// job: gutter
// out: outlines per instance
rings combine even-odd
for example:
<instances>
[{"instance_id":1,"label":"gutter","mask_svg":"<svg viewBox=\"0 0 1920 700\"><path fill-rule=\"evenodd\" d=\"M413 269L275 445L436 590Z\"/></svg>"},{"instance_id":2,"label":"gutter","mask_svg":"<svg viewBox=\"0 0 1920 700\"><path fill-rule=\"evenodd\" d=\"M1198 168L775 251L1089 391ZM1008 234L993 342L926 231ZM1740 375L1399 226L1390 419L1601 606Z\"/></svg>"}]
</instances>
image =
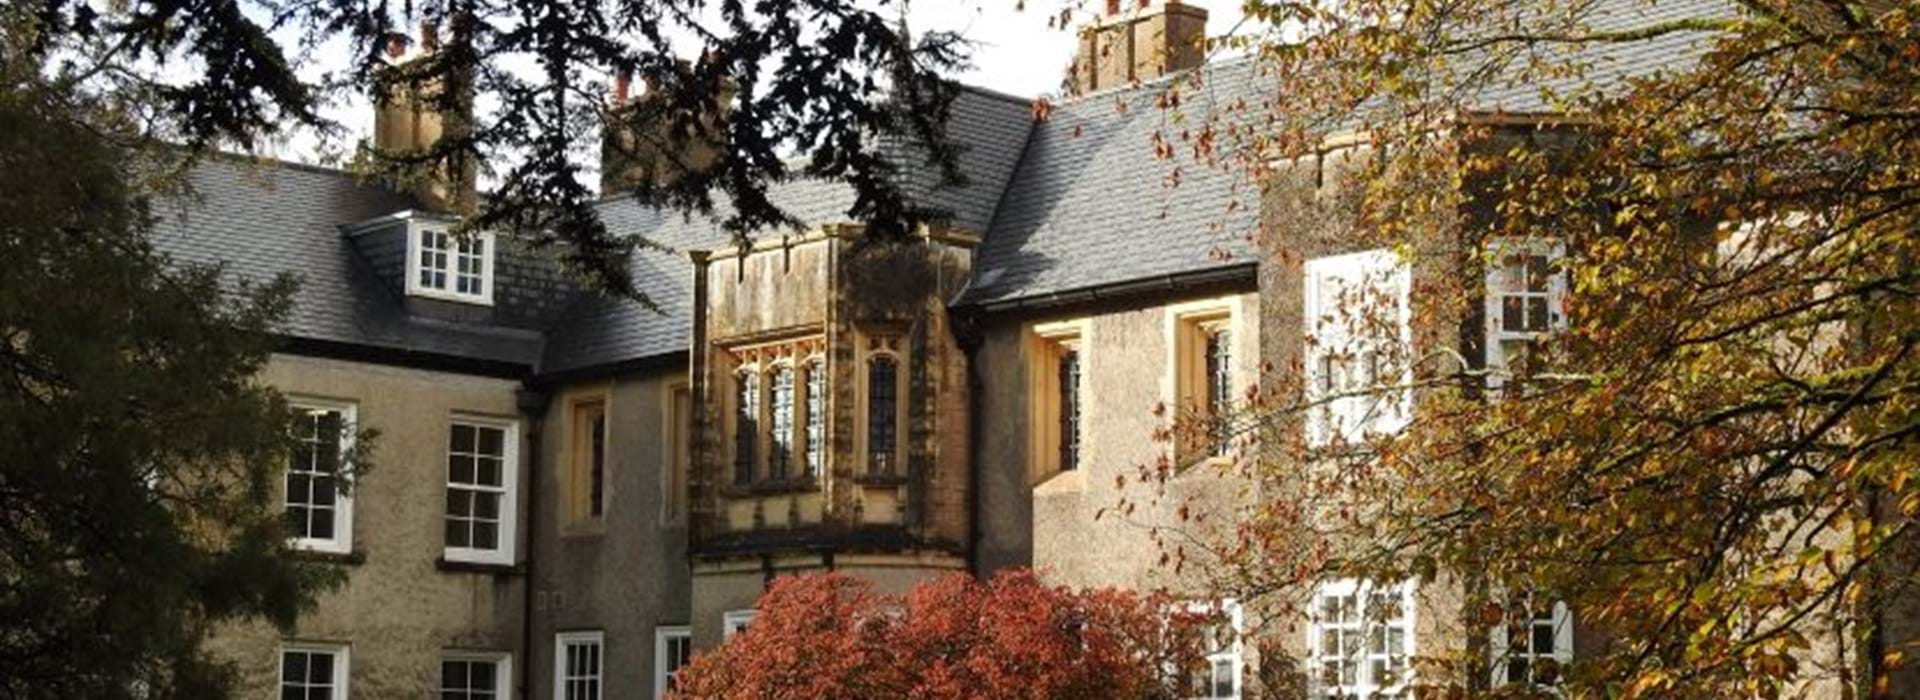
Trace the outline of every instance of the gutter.
<instances>
[{"instance_id":1,"label":"gutter","mask_svg":"<svg viewBox=\"0 0 1920 700\"><path fill-rule=\"evenodd\" d=\"M1022 297L964 303L959 307L987 314L1049 311L1067 307L1124 301L1128 299L1204 288L1221 287L1251 289L1257 287L1257 262L1248 262L1187 272L1174 273L1120 282Z\"/></svg>"}]
</instances>

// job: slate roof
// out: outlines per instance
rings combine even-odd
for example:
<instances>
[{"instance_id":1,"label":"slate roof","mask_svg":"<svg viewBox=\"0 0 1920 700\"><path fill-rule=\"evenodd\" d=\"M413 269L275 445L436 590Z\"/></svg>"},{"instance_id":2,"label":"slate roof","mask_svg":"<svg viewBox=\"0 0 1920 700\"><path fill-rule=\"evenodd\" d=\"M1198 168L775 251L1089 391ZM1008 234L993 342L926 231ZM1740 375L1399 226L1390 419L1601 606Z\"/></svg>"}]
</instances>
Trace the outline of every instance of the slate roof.
<instances>
[{"instance_id":1,"label":"slate roof","mask_svg":"<svg viewBox=\"0 0 1920 700\"><path fill-rule=\"evenodd\" d=\"M993 309L1122 285L1254 266L1259 196L1238 145L1272 107L1271 87L1251 60L1223 61L1192 74L1061 101L1036 120L1032 101L976 88L964 89L954 105L948 133L963 146L960 164L967 186L943 189L906 141L881 145L907 158L901 175L918 201L949 211L953 227L983 235L961 304ZM282 332L289 337L352 346L517 365L545 374L678 356L689 345L692 267L685 252L732 245L715 222L726 215L688 217L648 209L617 196L598 205L613 232L641 236L666 250L642 250L633 260L635 277L660 310L576 289L545 259L507 246L496 270L495 308L480 322L441 319L411 312L386 260L376 267L340 227L413 208L418 202L337 171L291 164L220 158L205 162L191 177L199 198L185 206L162 206L157 246L182 261L224 264L233 279L260 281L285 273L304 281ZM1650 41L1599 46L1585 54L1604 81L1647 72L1701 50L1703 35L1688 33ZM773 200L808 225L845 222L853 193L841 183L796 180L774 186ZM1474 97L1480 108L1524 112L1543 109L1537 86L1513 86ZM1726 15L1730 0L1662 0L1659 18ZM1594 15L1596 29L1647 20L1645 5L1633 3L1641 11Z\"/></svg>"},{"instance_id":2,"label":"slate roof","mask_svg":"<svg viewBox=\"0 0 1920 700\"><path fill-rule=\"evenodd\" d=\"M1134 89L1094 94L1057 104L1046 119L1035 126L975 261L975 277L962 302L983 304L1252 262L1259 190L1247 182L1228 133L1261 111L1260 80L1251 61L1237 61L1205 69L1197 75L1153 82ZM1209 122L1221 136L1212 152L1197 151L1195 145ZM1156 103L1170 86L1182 96L1179 107L1163 108ZM1171 145L1171 158L1155 156L1156 137Z\"/></svg>"},{"instance_id":3,"label":"slate roof","mask_svg":"<svg viewBox=\"0 0 1920 700\"><path fill-rule=\"evenodd\" d=\"M300 280L291 312L278 332L298 338L408 352L530 365L538 358L544 340L538 331L501 325L462 324L423 318L407 312L401 292L377 275L342 233L339 226L418 207L415 201L338 171L279 162L252 162L219 156L199 164L190 175L192 198L157 206L156 249L183 263L222 264L229 280L262 283L286 273ZM509 276L498 283L517 285ZM505 297L496 303L512 305Z\"/></svg>"},{"instance_id":4,"label":"slate roof","mask_svg":"<svg viewBox=\"0 0 1920 700\"><path fill-rule=\"evenodd\" d=\"M579 302L553 329L541 369L546 372L566 371L686 351L690 341L692 265L685 251L729 247L732 240L712 222L730 213L722 202L712 217L688 217L643 209L630 198L618 197L603 202L599 211L612 232L634 232L669 251L645 250L634 255L633 274L659 310L648 309L635 302L596 296ZM984 233L1026 143L1031 101L970 87L955 98L948 135L963 146L958 165L967 185L959 188L941 188L931 167L905 167L908 188L921 202L949 212L951 226L977 233ZM800 180L776 185L769 194L774 203L809 226L845 221L854 193L843 183ZM902 163L923 164L912 148L892 143Z\"/></svg>"}]
</instances>

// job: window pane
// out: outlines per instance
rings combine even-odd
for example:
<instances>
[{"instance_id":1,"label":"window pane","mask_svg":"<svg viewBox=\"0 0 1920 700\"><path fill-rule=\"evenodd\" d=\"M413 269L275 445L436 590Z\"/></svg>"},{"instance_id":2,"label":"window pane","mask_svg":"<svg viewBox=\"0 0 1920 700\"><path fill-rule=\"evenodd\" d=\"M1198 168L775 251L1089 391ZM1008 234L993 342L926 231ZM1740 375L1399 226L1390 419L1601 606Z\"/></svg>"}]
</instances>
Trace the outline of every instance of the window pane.
<instances>
[{"instance_id":1,"label":"window pane","mask_svg":"<svg viewBox=\"0 0 1920 700\"><path fill-rule=\"evenodd\" d=\"M473 525L473 542L472 547L476 549L492 550L498 548L498 527L497 523L481 521L475 521Z\"/></svg>"},{"instance_id":2,"label":"window pane","mask_svg":"<svg viewBox=\"0 0 1920 700\"><path fill-rule=\"evenodd\" d=\"M1549 329L1549 303L1546 295L1528 297L1526 301L1527 307L1527 330L1533 332L1542 332Z\"/></svg>"},{"instance_id":3,"label":"window pane","mask_svg":"<svg viewBox=\"0 0 1920 700\"><path fill-rule=\"evenodd\" d=\"M792 456L795 402L794 398L794 379L791 367L781 366L775 368L771 375L770 432L770 448L768 464L769 478L776 480L786 479L788 472L788 464Z\"/></svg>"},{"instance_id":4,"label":"window pane","mask_svg":"<svg viewBox=\"0 0 1920 700\"><path fill-rule=\"evenodd\" d=\"M735 449L735 482L741 484L752 483L758 432L759 396L758 375L750 371L736 375Z\"/></svg>"},{"instance_id":5,"label":"window pane","mask_svg":"<svg viewBox=\"0 0 1920 700\"><path fill-rule=\"evenodd\" d=\"M485 486L499 487L503 485L502 476L502 467L500 459L491 457L481 457L476 459L477 470L474 483Z\"/></svg>"},{"instance_id":6,"label":"window pane","mask_svg":"<svg viewBox=\"0 0 1920 700\"><path fill-rule=\"evenodd\" d=\"M497 666L496 662L478 661L468 663L470 677L469 686L475 690L490 691L496 688Z\"/></svg>"},{"instance_id":7,"label":"window pane","mask_svg":"<svg viewBox=\"0 0 1920 700\"><path fill-rule=\"evenodd\" d=\"M312 509L310 513L309 524L309 537L317 539L333 539L335 531L332 509Z\"/></svg>"},{"instance_id":8,"label":"window pane","mask_svg":"<svg viewBox=\"0 0 1920 700\"><path fill-rule=\"evenodd\" d=\"M471 521L463 519L449 518L445 523L445 531L446 545L450 547L465 548L471 546Z\"/></svg>"},{"instance_id":9,"label":"window pane","mask_svg":"<svg viewBox=\"0 0 1920 700\"><path fill-rule=\"evenodd\" d=\"M600 516L604 511L604 495L606 459L606 416L603 407L594 416L590 425L590 436L591 448L589 467L590 474L589 513L593 516Z\"/></svg>"},{"instance_id":10,"label":"window pane","mask_svg":"<svg viewBox=\"0 0 1920 700\"><path fill-rule=\"evenodd\" d=\"M823 363L816 361L809 364L806 371L806 446L806 476L810 478L818 478L824 461L825 438L824 434L825 404L825 372Z\"/></svg>"},{"instance_id":11,"label":"window pane","mask_svg":"<svg viewBox=\"0 0 1920 700\"><path fill-rule=\"evenodd\" d=\"M1081 432L1080 427L1080 365L1077 351L1069 349L1061 353L1057 370L1059 379L1058 388L1059 413L1060 469L1073 470L1079 466Z\"/></svg>"},{"instance_id":12,"label":"window pane","mask_svg":"<svg viewBox=\"0 0 1920 700\"><path fill-rule=\"evenodd\" d=\"M470 517L473 513L473 503L474 491L458 488L448 488L447 493L447 499L448 503L447 510L448 515L458 517Z\"/></svg>"},{"instance_id":13,"label":"window pane","mask_svg":"<svg viewBox=\"0 0 1920 700\"><path fill-rule=\"evenodd\" d=\"M500 517L500 505L501 493L476 492L472 495L475 507L474 514L476 518L492 521L498 521Z\"/></svg>"},{"instance_id":14,"label":"window pane","mask_svg":"<svg viewBox=\"0 0 1920 700\"><path fill-rule=\"evenodd\" d=\"M451 427L449 448L450 452L469 454L473 453L476 442L475 427L456 423Z\"/></svg>"},{"instance_id":15,"label":"window pane","mask_svg":"<svg viewBox=\"0 0 1920 700\"><path fill-rule=\"evenodd\" d=\"M475 483L475 469L474 458L469 455L456 453L449 456L449 480L454 483L465 484Z\"/></svg>"}]
</instances>

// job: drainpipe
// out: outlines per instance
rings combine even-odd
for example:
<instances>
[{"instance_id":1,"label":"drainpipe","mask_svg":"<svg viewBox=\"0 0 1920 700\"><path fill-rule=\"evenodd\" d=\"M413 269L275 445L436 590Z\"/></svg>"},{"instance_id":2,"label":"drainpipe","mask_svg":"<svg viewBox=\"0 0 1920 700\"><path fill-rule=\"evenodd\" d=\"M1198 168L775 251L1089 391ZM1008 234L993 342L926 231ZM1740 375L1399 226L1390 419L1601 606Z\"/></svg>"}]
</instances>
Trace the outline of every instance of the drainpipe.
<instances>
[{"instance_id":1,"label":"drainpipe","mask_svg":"<svg viewBox=\"0 0 1920 700\"><path fill-rule=\"evenodd\" d=\"M518 669L519 697L532 698L531 675L534 664L532 658L535 590L538 584L536 564L537 536L539 517L541 472L540 468L543 420L550 397L546 392L524 388L516 392L517 407L527 420L528 429L525 434L527 474L524 491L527 497L526 522L526 545L523 549L525 566L523 574L523 612Z\"/></svg>"},{"instance_id":2,"label":"drainpipe","mask_svg":"<svg viewBox=\"0 0 1920 700\"><path fill-rule=\"evenodd\" d=\"M980 546L984 538L983 519L980 506L983 479L981 454L982 414L978 402L984 388L976 355L982 343L982 335L977 315L970 313L959 313L954 316L952 326L957 344L965 357L967 396L966 412L968 489L966 498L969 535L966 548L969 570L977 580L985 574L981 562Z\"/></svg>"}]
</instances>

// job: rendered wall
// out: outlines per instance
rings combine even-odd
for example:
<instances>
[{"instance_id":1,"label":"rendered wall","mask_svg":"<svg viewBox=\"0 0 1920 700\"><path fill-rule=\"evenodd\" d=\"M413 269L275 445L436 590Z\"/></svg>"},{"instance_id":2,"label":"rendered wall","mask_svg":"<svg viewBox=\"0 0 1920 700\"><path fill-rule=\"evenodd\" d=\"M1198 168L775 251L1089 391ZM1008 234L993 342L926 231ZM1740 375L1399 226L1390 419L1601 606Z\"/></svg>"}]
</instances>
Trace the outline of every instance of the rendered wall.
<instances>
[{"instance_id":1,"label":"rendered wall","mask_svg":"<svg viewBox=\"0 0 1920 700\"><path fill-rule=\"evenodd\" d=\"M295 630L285 635L263 622L220 629L210 648L235 663L241 675L238 697L277 697L280 643L289 640L350 645L350 689L355 698L428 697L438 692L441 654L447 650L513 651L520 643L524 587L519 575L449 571L435 564L442 554L449 418L456 412L517 420L515 392L520 382L287 355L275 355L261 378L290 396L355 402L359 425L381 431L370 461L374 466L353 488L352 543L358 563L342 564L350 576L345 585L321 597L317 609L301 617ZM525 560L524 540L516 554ZM527 483L522 463L520 484Z\"/></svg>"}]
</instances>

